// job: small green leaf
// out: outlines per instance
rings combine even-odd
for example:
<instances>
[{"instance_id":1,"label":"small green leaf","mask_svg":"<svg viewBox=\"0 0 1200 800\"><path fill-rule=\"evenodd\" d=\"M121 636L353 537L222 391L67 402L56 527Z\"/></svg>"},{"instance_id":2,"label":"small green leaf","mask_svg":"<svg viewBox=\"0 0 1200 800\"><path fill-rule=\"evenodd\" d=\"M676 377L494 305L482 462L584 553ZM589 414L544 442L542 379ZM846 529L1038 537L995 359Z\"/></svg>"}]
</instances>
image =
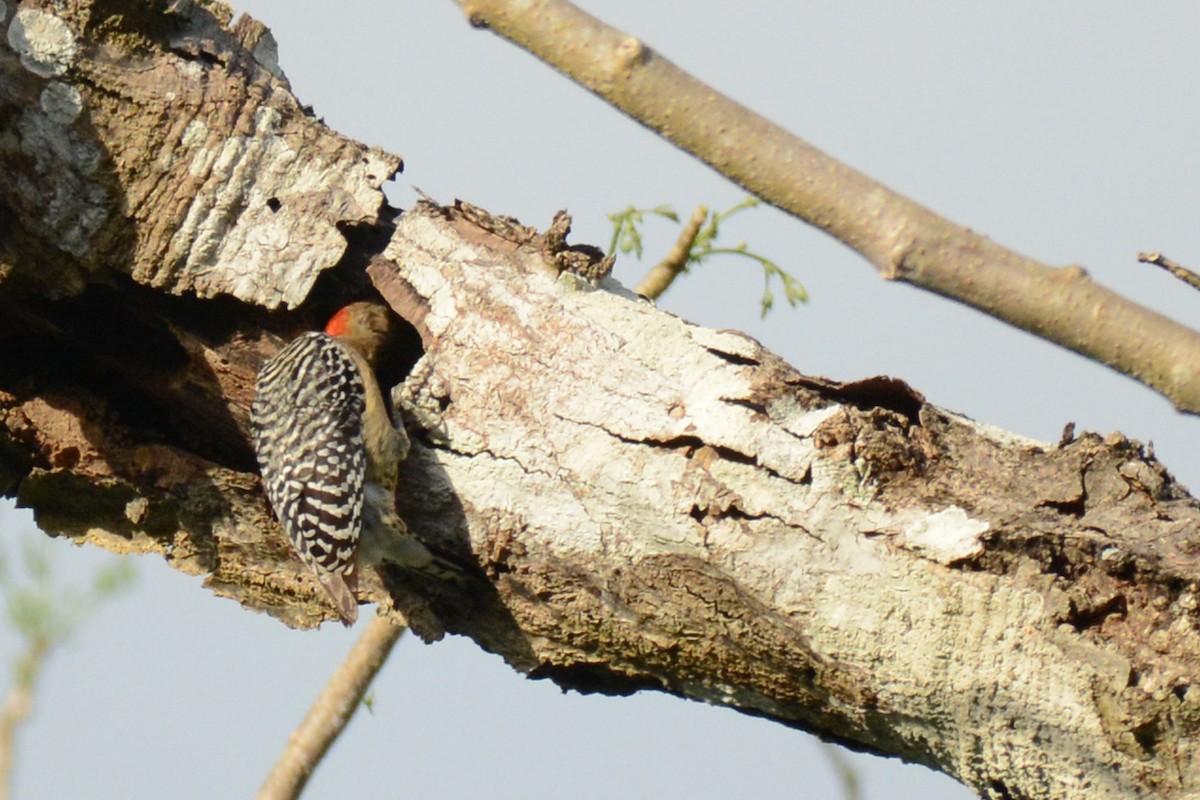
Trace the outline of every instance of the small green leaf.
<instances>
[{"instance_id":1,"label":"small green leaf","mask_svg":"<svg viewBox=\"0 0 1200 800\"><path fill-rule=\"evenodd\" d=\"M646 215L648 214L672 220L678 224L679 217L669 205L662 204L653 208L643 209L630 205L623 211L607 214L607 218L613 225L613 236L607 253L611 255L619 252L625 254L633 253L640 261L644 252L640 226L644 225Z\"/></svg>"},{"instance_id":2,"label":"small green leaf","mask_svg":"<svg viewBox=\"0 0 1200 800\"><path fill-rule=\"evenodd\" d=\"M663 204L647 211L658 216L666 218L678 223L680 222L680 218L670 205Z\"/></svg>"},{"instance_id":3,"label":"small green leaf","mask_svg":"<svg viewBox=\"0 0 1200 800\"><path fill-rule=\"evenodd\" d=\"M774 296L769 288L765 288L761 298L761 315L764 319L773 306L774 302Z\"/></svg>"}]
</instances>

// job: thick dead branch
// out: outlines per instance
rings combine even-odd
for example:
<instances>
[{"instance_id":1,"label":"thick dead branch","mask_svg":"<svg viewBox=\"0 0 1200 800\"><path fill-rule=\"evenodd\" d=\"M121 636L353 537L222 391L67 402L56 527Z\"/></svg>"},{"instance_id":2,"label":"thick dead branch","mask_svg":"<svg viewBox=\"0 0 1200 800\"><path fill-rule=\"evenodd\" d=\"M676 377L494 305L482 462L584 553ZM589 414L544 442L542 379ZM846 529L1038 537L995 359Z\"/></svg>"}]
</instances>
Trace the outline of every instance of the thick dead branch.
<instances>
[{"instance_id":1,"label":"thick dead branch","mask_svg":"<svg viewBox=\"0 0 1200 800\"><path fill-rule=\"evenodd\" d=\"M317 174L313 202L254 158L237 169L244 202L222 205L223 181L182 177L230 165L211 156L297 147L371 160L369 151L287 113L281 126L249 124L264 101L292 108L268 66L253 59L264 32L239 39L199 5L142 6L117 28L91 26L87 2L18 11L48 15L37 30L68 30L73 49L53 48L50 67L0 47L0 161L24 177L0 188L4 218L0 305L0 478L49 532L121 551L159 553L175 568L205 575L212 590L302 627L332 616L319 590L291 555L264 502L244 434L253 372L281 341L363 286L363 271L412 329L411 368L393 393L413 442L398 506L414 535L470 570L461 584L419 582L391 565L383 541L364 576L363 598L397 607L425 639L449 630L467 635L526 673L575 689L620 694L650 688L725 706L941 769L989 797L1190 797L1200 791L1200 768L1191 744L1200 732L1200 602L1197 597L1200 507L1136 441L1085 434L1056 446L1013 437L934 407L901 381L886 378L840 383L801 375L746 336L694 326L659 311L611 280L597 250L564 243L569 221L562 216L544 233L467 205L423 203L400 216L373 206L329 253L344 253L330 279L316 280L326 258L281 273L267 217L256 210L260 171L280 209L293 202L295 231L331 228L328 198L375 189L356 169ZM195 280L190 256L168 259L154 275L125 265L154 263L170 251L154 232L178 223L181 209L219 210L227 231L248 225ZM97 175L105 194L103 221L74 240L38 211L65 175L85 185ZM189 94L161 95L160 70L245 89L219 114ZM97 169L55 165L45 125L92 148ZM79 114L51 118L37 100L55 82L78 92ZM268 304L284 301L293 283L316 287L294 315L269 315L237 298ZM173 200L123 216L115 197L146 197L173 175ZM212 149L189 149L187 113L201 116ZM147 131L165 116L180 130L163 138L121 134L121 124ZM42 267L79 280L47 283ZM119 96L126 119L104 116Z\"/></svg>"},{"instance_id":2,"label":"thick dead branch","mask_svg":"<svg viewBox=\"0 0 1200 800\"><path fill-rule=\"evenodd\" d=\"M1051 267L1014 252L936 214L811 146L806 142L685 73L640 40L607 25L563 0L457 0L473 25L493 31L526 50L760 198L830 234L863 255L887 279L903 281L969 305L996 318L1107 365L1162 393L1181 411L1200 414L1200 372L1190 366L1200 362L1200 334L1095 283L1081 266Z\"/></svg>"}]
</instances>

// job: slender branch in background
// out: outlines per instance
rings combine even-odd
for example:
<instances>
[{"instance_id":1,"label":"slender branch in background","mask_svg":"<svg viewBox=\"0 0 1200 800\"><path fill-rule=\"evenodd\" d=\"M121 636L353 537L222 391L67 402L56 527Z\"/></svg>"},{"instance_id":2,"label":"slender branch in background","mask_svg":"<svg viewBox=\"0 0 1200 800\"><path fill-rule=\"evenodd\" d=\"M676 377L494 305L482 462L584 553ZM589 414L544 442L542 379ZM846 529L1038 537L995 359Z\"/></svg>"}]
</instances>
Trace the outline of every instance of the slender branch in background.
<instances>
[{"instance_id":1,"label":"slender branch in background","mask_svg":"<svg viewBox=\"0 0 1200 800\"><path fill-rule=\"evenodd\" d=\"M936 214L827 155L777 125L693 78L637 39L597 20L564 0L456 0L474 26L492 30L562 72L637 121L764 200L834 236L867 258L886 279L904 281L960 302L1114 368L1163 393L1179 410L1200 414L1200 371L1177 367L1200 362L1200 334L1097 285L1080 267L1055 268L1026 258Z\"/></svg>"},{"instance_id":2,"label":"slender branch in background","mask_svg":"<svg viewBox=\"0 0 1200 800\"><path fill-rule=\"evenodd\" d=\"M290 737L286 746L258 793L257 800L293 800L299 796L315 768L346 727L361 703L367 690L406 628L378 613L370 622L311 707L303 720Z\"/></svg>"},{"instance_id":3,"label":"slender branch in background","mask_svg":"<svg viewBox=\"0 0 1200 800\"><path fill-rule=\"evenodd\" d=\"M1200 275L1158 252L1140 252L1138 256L1138 262L1159 266L1190 286L1194 289L1200 290Z\"/></svg>"},{"instance_id":4,"label":"slender branch in background","mask_svg":"<svg viewBox=\"0 0 1200 800\"><path fill-rule=\"evenodd\" d=\"M5 694L0 712L0 800L9 800L13 771L13 757L17 730L28 718L32 710L35 688L50 649L50 643L45 641L32 641L16 667L13 682Z\"/></svg>"},{"instance_id":5,"label":"slender branch in background","mask_svg":"<svg viewBox=\"0 0 1200 800\"><path fill-rule=\"evenodd\" d=\"M664 258L651 268L635 289L636 293L651 299L657 299L664 293L687 265L690 252L697 235L708 216L708 206L699 204L681 231L674 245Z\"/></svg>"},{"instance_id":6,"label":"slender branch in background","mask_svg":"<svg viewBox=\"0 0 1200 800\"><path fill-rule=\"evenodd\" d=\"M20 575L10 566L8 554L0 549L0 590L9 620L23 640L24 648L14 663L11 683L0 706L0 800L7 800L10 795L17 735L22 725L32 713L37 685L50 655L65 641L98 606L101 601L120 593L132 585L134 574L132 563L126 559L115 559L96 572L90 584L82 591L73 586L58 585L54 578L54 563L47 540L31 530L31 536L23 539Z\"/></svg>"}]
</instances>

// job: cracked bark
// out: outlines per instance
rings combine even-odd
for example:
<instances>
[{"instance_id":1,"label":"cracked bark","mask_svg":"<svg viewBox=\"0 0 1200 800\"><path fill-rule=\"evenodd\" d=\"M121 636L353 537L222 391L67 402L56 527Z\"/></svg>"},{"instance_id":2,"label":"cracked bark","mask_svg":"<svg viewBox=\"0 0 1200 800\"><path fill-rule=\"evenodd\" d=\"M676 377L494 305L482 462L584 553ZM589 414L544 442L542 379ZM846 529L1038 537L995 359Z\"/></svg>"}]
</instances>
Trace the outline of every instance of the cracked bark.
<instances>
[{"instance_id":1,"label":"cracked bark","mask_svg":"<svg viewBox=\"0 0 1200 800\"><path fill-rule=\"evenodd\" d=\"M652 688L761 715L857 747L927 763L991 797L1188 797L1200 782L1194 745L1200 720L1196 502L1138 442L1086 434L1054 445L1023 440L934 407L901 381L886 377L843 383L801 375L743 334L701 328L660 312L611 280L593 250L567 245L565 216L543 233L467 205L424 202L400 215L384 206L378 186L400 160L343 138L307 117L263 49L265 30L183 2L103 21L81 0L46 10L71 33L73 49L63 72L41 75L11 47L0 47L0 160L17 178L0 188L0 487L34 509L46 532L122 552L158 553L171 567L206 576L210 590L299 627L333 617L319 589L289 553L262 495L244 431L254 373L262 360L340 301L373 285L413 327L394 396L413 441L398 506L411 530L431 546L471 566L471 578L459 586L416 581L382 559L364 578L365 596L398 610L424 638L462 632L524 672L576 689L617 694ZM56 82L78 93L80 114L48 113L39 97ZM87 199L89 214L64 212L52 199ZM320 242L300 264L290 243ZM91 160L54 157L65 143ZM293 312L262 310L305 301Z\"/></svg>"}]
</instances>

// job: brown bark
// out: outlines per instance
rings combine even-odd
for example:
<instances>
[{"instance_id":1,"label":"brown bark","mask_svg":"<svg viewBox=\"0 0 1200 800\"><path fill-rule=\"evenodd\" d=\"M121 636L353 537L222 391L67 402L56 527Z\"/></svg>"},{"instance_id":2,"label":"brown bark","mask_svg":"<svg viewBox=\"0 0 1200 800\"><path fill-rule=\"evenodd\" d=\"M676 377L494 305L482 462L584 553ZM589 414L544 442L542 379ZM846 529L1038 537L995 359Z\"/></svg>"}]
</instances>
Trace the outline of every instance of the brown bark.
<instances>
[{"instance_id":1,"label":"brown bark","mask_svg":"<svg viewBox=\"0 0 1200 800\"><path fill-rule=\"evenodd\" d=\"M256 368L283 340L371 283L412 326L411 369L394 394L414 445L403 471L399 508L414 535L471 570L462 583L422 582L389 564L385 545L364 576L364 597L398 608L422 637L462 632L524 672L581 690L623 693L649 688L723 705L939 768L991 797L1187 797L1197 792L1200 660L1196 589L1200 507L1137 442L1086 435L1054 445L1019 439L931 406L900 380L880 378L845 384L803 376L742 334L700 328L663 313L609 279L597 252L565 244L565 217L542 233L468 206L425 203L396 217L360 163L397 164L310 121L255 52L265 34L250 22L230 33L208 8L176 3L102 23L78 0L36 24L71 31L73 48L54 50L64 70L48 78L0 47L0 162L23 178L1 186L0 279L0 478L48 532L120 551L157 552L174 568L205 575L213 591L302 627L333 617L319 589L290 554L261 494L244 428ZM97 203L96 224L85 230L48 219L41 204L67 179ZM159 233L181 223L236 234L193 256ZM81 113L56 119L37 100L56 81L78 92ZM49 157L57 141L76 141L97 154L93 172ZM313 258L296 267L286 242L299 235L329 238ZM295 150L287 177L271 161L242 155ZM191 145L189 115L204 120L206 146ZM165 93L159 75L194 75L191 81ZM280 113L270 126L249 124L264 106ZM293 314L260 309L306 298ZM279 238L275 214L286 214L288 235Z\"/></svg>"}]
</instances>

